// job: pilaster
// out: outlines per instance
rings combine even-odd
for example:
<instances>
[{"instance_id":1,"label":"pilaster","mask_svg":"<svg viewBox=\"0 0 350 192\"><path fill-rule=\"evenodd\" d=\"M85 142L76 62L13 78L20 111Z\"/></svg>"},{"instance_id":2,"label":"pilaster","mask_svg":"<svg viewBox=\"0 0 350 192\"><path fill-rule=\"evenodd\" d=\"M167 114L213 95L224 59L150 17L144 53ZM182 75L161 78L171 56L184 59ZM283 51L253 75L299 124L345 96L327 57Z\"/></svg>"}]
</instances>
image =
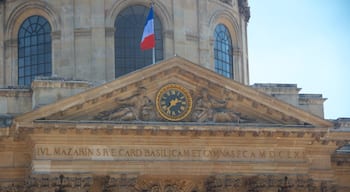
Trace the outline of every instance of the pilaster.
<instances>
[{"instance_id":1,"label":"pilaster","mask_svg":"<svg viewBox=\"0 0 350 192\"><path fill-rule=\"evenodd\" d=\"M173 22L174 24L173 29L174 31L173 36L174 42L173 40L174 48L174 54L178 55L183 56L183 57L187 55L185 50L184 48L186 44L185 33L185 21L184 23L185 18L184 3L186 1L181 1L173 0L172 2Z\"/></svg>"},{"instance_id":2,"label":"pilaster","mask_svg":"<svg viewBox=\"0 0 350 192\"><path fill-rule=\"evenodd\" d=\"M115 50L114 52L115 46L115 37L114 39L115 28L109 27L105 29L105 45L106 47L105 52L106 62L106 69L109 69L107 70L106 71L106 80L109 81L115 79Z\"/></svg>"},{"instance_id":3,"label":"pilaster","mask_svg":"<svg viewBox=\"0 0 350 192\"><path fill-rule=\"evenodd\" d=\"M209 28L208 24L205 18L209 17L208 16L208 2L206 1L201 0L197 0L198 24L198 33L199 39L198 37L199 51L199 63L205 67L207 68L211 68L210 59L210 43L209 39L211 39Z\"/></svg>"},{"instance_id":4,"label":"pilaster","mask_svg":"<svg viewBox=\"0 0 350 192\"><path fill-rule=\"evenodd\" d=\"M242 46L243 54L240 56L242 57L241 61L242 69L240 72L242 75L242 77L241 82L246 85L249 85L249 71L248 52L248 47L247 28L248 22L250 18L250 8L248 5L248 1L246 0L238 0L238 7L240 15L240 26L242 38Z\"/></svg>"},{"instance_id":5,"label":"pilaster","mask_svg":"<svg viewBox=\"0 0 350 192\"><path fill-rule=\"evenodd\" d=\"M108 68L107 69L106 60L106 44L105 37L106 39L105 32L105 14L104 16L105 10L105 1L91 1L91 11L92 39L91 44L92 42L91 59L91 76L93 80L101 82L101 81L104 82L107 78L108 71L113 71L114 67Z\"/></svg>"},{"instance_id":6,"label":"pilaster","mask_svg":"<svg viewBox=\"0 0 350 192\"><path fill-rule=\"evenodd\" d=\"M81 80L88 80L95 81L93 74L97 71L92 71L92 36L91 19L93 18L91 15L91 0L76 0L75 2L76 6L74 7L75 21L74 29L75 55L76 71L75 78Z\"/></svg>"},{"instance_id":7,"label":"pilaster","mask_svg":"<svg viewBox=\"0 0 350 192\"><path fill-rule=\"evenodd\" d=\"M74 78L76 73L75 54L74 28L74 8L75 4L74 0L63 0L60 2L61 10L60 8L60 13L62 21L61 34L61 40L60 38L61 43L60 52L61 52L58 64L56 65L54 70L57 74L56 75L65 77L66 78Z\"/></svg>"}]
</instances>

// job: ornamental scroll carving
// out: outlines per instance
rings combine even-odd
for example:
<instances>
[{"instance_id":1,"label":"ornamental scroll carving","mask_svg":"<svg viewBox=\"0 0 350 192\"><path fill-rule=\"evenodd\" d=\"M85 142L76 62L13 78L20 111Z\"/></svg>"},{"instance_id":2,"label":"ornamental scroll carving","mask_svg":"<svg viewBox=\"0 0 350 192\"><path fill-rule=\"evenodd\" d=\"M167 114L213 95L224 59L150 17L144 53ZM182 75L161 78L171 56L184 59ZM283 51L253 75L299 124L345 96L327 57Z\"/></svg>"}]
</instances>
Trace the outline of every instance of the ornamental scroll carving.
<instances>
[{"instance_id":1,"label":"ornamental scroll carving","mask_svg":"<svg viewBox=\"0 0 350 192\"><path fill-rule=\"evenodd\" d=\"M205 191L203 182L197 182L193 180L189 179L171 178L170 176L169 178L163 177L164 178L156 177L139 177L137 181L135 188L137 191L144 192L194 192Z\"/></svg>"},{"instance_id":2,"label":"ornamental scroll carving","mask_svg":"<svg viewBox=\"0 0 350 192\"><path fill-rule=\"evenodd\" d=\"M137 177L127 177L127 175L123 174L119 176L109 176L109 175L104 178L103 184L102 188L103 188L102 192L115 192L120 191L137 192L137 190L135 188Z\"/></svg>"},{"instance_id":3,"label":"ornamental scroll carving","mask_svg":"<svg viewBox=\"0 0 350 192\"><path fill-rule=\"evenodd\" d=\"M87 175L44 175L32 175L26 179L25 183L21 185L19 183L6 185L0 185L0 192L15 192L19 191L34 192L54 192L58 191L71 192L92 192L96 191L111 192L200 192L286 192L335 192L339 190L333 181L315 181L307 175L256 175L252 176L236 175L215 175L207 177L201 177L161 176L131 175L125 174L100 177L94 177Z\"/></svg>"},{"instance_id":4,"label":"ornamental scroll carving","mask_svg":"<svg viewBox=\"0 0 350 192\"><path fill-rule=\"evenodd\" d=\"M17 184L12 183L12 184L1 186L0 187L0 192L20 192L24 191L24 186L17 183Z\"/></svg>"},{"instance_id":5,"label":"ornamental scroll carving","mask_svg":"<svg viewBox=\"0 0 350 192\"><path fill-rule=\"evenodd\" d=\"M88 191L92 184L93 184L93 180L92 176L80 175L49 175L43 174L45 175L32 175L26 179L25 187L26 191L35 192L47 191L49 192L62 191L71 192L69 191L79 192L83 192Z\"/></svg>"},{"instance_id":6,"label":"ornamental scroll carving","mask_svg":"<svg viewBox=\"0 0 350 192\"><path fill-rule=\"evenodd\" d=\"M241 15L242 14L244 16L245 22L248 22L250 18L250 7L248 5L248 0L238 0L239 11Z\"/></svg>"},{"instance_id":7,"label":"ornamental scroll carving","mask_svg":"<svg viewBox=\"0 0 350 192\"><path fill-rule=\"evenodd\" d=\"M242 192L267 192L271 191L276 192L316 192L320 191L325 192L336 192L337 190L335 185L330 181L324 181L316 183L313 179L305 175L290 176L274 175L263 175L251 176L229 175L225 175L221 176L213 176L208 178L206 184L206 192L229 192L233 191Z\"/></svg>"}]
</instances>

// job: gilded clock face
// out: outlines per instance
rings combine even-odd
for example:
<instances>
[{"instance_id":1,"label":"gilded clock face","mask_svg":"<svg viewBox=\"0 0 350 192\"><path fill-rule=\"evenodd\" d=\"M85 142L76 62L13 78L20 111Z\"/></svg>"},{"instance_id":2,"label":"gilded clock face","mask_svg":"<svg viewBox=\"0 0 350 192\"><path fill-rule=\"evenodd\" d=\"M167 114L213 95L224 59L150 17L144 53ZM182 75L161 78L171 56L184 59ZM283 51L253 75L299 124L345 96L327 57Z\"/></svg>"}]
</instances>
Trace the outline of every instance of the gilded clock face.
<instances>
[{"instance_id":1,"label":"gilded clock face","mask_svg":"<svg viewBox=\"0 0 350 192\"><path fill-rule=\"evenodd\" d=\"M187 117L187 116L190 112L192 107L192 99L190 93L183 87L179 85L175 84L169 84L160 89L160 90L157 95L156 102L157 109L160 115L164 118L168 120L175 121L179 121Z\"/></svg>"}]
</instances>

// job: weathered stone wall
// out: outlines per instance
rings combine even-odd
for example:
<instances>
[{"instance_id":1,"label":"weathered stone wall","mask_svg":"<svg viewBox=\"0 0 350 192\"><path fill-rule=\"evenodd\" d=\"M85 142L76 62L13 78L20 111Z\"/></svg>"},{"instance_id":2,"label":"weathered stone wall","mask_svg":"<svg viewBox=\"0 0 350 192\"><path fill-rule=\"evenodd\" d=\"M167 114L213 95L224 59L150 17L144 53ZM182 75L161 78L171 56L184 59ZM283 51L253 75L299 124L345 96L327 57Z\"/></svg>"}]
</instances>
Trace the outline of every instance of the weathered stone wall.
<instances>
[{"instance_id":1,"label":"weathered stone wall","mask_svg":"<svg viewBox=\"0 0 350 192\"><path fill-rule=\"evenodd\" d=\"M300 108L308 112L323 118L324 116L324 110L323 105L326 99L322 97L322 94L299 94L300 89L302 88L298 88L296 84L284 84L264 83L258 83L251 86L256 89L274 97L292 105Z\"/></svg>"},{"instance_id":2,"label":"weathered stone wall","mask_svg":"<svg viewBox=\"0 0 350 192\"><path fill-rule=\"evenodd\" d=\"M33 93L32 100L32 105L33 109L34 109L41 106L53 103L64 98L77 94L86 90L92 86L90 83L82 81L66 81L62 79L63 80L37 80L33 81L32 86Z\"/></svg>"},{"instance_id":3,"label":"weathered stone wall","mask_svg":"<svg viewBox=\"0 0 350 192\"><path fill-rule=\"evenodd\" d=\"M28 89L15 89L17 88L12 89L8 88L9 89L0 89L0 114L17 115L26 112L30 111L32 108L32 92Z\"/></svg>"}]
</instances>

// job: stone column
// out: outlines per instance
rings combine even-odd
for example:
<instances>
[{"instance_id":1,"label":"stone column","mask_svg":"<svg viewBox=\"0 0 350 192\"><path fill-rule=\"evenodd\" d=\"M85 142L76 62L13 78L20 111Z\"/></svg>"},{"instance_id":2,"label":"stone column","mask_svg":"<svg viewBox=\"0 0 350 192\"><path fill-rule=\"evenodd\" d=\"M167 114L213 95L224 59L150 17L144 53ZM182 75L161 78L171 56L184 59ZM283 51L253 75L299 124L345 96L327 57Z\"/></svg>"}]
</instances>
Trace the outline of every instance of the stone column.
<instances>
[{"instance_id":1,"label":"stone column","mask_svg":"<svg viewBox=\"0 0 350 192\"><path fill-rule=\"evenodd\" d=\"M243 75L239 82L241 82L246 85L249 85L249 72L248 53L248 49L247 30L247 24L250 18L250 8L248 5L248 1L246 0L238 0L238 5L240 16L240 20L242 39L242 56L241 54L242 59L241 63L243 72L242 75Z\"/></svg>"}]
</instances>

